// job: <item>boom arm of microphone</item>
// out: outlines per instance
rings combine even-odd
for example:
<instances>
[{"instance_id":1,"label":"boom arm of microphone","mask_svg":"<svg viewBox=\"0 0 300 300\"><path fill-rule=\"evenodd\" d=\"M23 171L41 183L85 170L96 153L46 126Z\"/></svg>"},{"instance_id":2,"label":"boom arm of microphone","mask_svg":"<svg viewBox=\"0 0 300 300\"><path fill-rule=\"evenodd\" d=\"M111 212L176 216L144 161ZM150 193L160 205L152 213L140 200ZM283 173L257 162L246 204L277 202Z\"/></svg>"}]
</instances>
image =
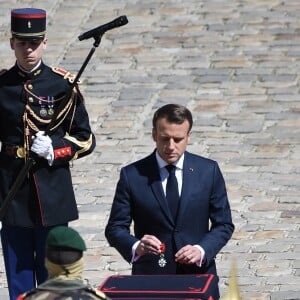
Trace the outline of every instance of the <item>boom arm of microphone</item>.
<instances>
[{"instance_id":1,"label":"boom arm of microphone","mask_svg":"<svg viewBox=\"0 0 300 300\"><path fill-rule=\"evenodd\" d=\"M125 16L121 16L110 22L95 28L84 33L79 36L78 37L79 41L80 41L91 38L92 37L96 39L97 38L100 36L101 36L107 31L127 24L128 22L127 17Z\"/></svg>"}]
</instances>

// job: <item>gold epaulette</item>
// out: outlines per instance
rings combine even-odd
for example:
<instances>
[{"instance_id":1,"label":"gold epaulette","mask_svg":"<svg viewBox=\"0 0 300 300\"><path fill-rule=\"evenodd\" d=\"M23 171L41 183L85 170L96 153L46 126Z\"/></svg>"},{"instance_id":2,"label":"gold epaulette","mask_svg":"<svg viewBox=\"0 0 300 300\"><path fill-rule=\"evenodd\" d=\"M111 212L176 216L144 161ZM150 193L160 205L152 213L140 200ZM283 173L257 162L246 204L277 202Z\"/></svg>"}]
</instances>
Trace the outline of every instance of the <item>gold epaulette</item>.
<instances>
[{"instance_id":1,"label":"gold epaulette","mask_svg":"<svg viewBox=\"0 0 300 300\"><path fill-rule=\"evenodd\" d=\"M0 76L7 72L7 69L3 69L1 70L0 71Z\"/></svg>"},{"instance_id":2,"label":"gold epaulette","mask_svg":"<svg viewBox=\"0 0 300 300\"><path fill-rule=\"evenodd\" d=\"M57 67L52 67L52 71L62 76L63 76L63 78L68 80L71 83L73 83L74 79L75 79L75 75L61 68Z\"/></svg>"}]
</instances>

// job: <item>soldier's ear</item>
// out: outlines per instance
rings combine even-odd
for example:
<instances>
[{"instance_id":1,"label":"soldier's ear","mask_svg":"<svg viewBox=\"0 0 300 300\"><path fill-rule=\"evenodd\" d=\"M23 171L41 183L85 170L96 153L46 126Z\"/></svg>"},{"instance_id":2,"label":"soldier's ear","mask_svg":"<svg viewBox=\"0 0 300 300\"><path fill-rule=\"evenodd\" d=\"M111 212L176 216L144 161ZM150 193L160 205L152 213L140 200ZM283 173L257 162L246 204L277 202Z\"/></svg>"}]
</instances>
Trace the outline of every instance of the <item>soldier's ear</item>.
<instances>
[{"instance_id":1,"label":"soldier's ear","mask_svg":"<svg viewBox=\"0 0 300 300\"><path fill-rule=\"evenodd\" d=\"M43 49L46 49L47 47L47 39L44 39L42 43L43 43Z\"/></svg>"},{"instance_id":2,"label":"soldier's ear","mask_svg":"<svg viewBox=\"0 0 300 300\"><path fill-rule=\"evenodd\" d=\"M158 141L157 140L157 133L156 128L152 128L152 137L154 142Z\"/></svg>"},{"instance_id":3,"label":"soldier's ear","mask_svg":"<svg viewBox=\"0 0 300 300\"><path fill-rule=\"evenodd\" d=\"M10 38L10 46L13 51L14 49L14 38Z\"/></svg>"}]
</instances>

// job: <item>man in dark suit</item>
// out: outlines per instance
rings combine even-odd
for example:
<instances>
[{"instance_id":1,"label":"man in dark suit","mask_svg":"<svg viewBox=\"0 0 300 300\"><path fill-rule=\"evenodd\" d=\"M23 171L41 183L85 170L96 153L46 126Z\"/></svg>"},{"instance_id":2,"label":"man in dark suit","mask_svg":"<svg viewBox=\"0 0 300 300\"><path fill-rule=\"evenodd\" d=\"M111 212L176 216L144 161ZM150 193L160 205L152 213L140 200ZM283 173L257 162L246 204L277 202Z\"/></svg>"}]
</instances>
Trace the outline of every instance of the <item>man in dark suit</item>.
<instances>
[{"instance_id":1,"label":"man in dark suit","mask_svg":"<svg viewBox=\"0 0 300 300\"><path fill-rule=\"evenodd\" d=\"M191 112L184 106L173 104L168 104L158 109L154 114L152 136L157 145L155 151L147 157L122 168L105 233L107 239L111 246L115 247L126 260L132 264L132 274L200 274L207 273L216 274L215 258L218 253L231 237L234 229L224 180L218 165L215 161L187 152L186 148L190 138L193 121ZM171 210L176 199L176 192L172 197L173 202L168 203L170 191L168 185L169 174L168 165L174 165L179 201L172 214ZM130 231L132 220L134 225L134 236Z\"/></svg>"}]
</instances>

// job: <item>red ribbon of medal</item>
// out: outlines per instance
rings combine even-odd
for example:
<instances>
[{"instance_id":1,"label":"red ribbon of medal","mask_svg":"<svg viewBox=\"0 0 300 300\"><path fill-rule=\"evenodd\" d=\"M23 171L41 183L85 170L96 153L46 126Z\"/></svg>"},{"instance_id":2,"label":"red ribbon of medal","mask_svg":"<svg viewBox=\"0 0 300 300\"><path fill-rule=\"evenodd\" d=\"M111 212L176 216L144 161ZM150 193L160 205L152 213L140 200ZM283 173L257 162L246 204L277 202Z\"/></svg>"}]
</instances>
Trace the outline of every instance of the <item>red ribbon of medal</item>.
<instances>
[{"instance_id":1,"label":"red ribbon of medal","mask_svg":"<svg viewBox=\"0 0 300 300\"><path fill-rule=\"evenodd\" d=\"M166 248L166 246L163 242L160 246L160 254L158 262L158 265L161 267L166 267L164 266L168 263L167 262L164 255Z\"/></svg>"}]
</instances>

